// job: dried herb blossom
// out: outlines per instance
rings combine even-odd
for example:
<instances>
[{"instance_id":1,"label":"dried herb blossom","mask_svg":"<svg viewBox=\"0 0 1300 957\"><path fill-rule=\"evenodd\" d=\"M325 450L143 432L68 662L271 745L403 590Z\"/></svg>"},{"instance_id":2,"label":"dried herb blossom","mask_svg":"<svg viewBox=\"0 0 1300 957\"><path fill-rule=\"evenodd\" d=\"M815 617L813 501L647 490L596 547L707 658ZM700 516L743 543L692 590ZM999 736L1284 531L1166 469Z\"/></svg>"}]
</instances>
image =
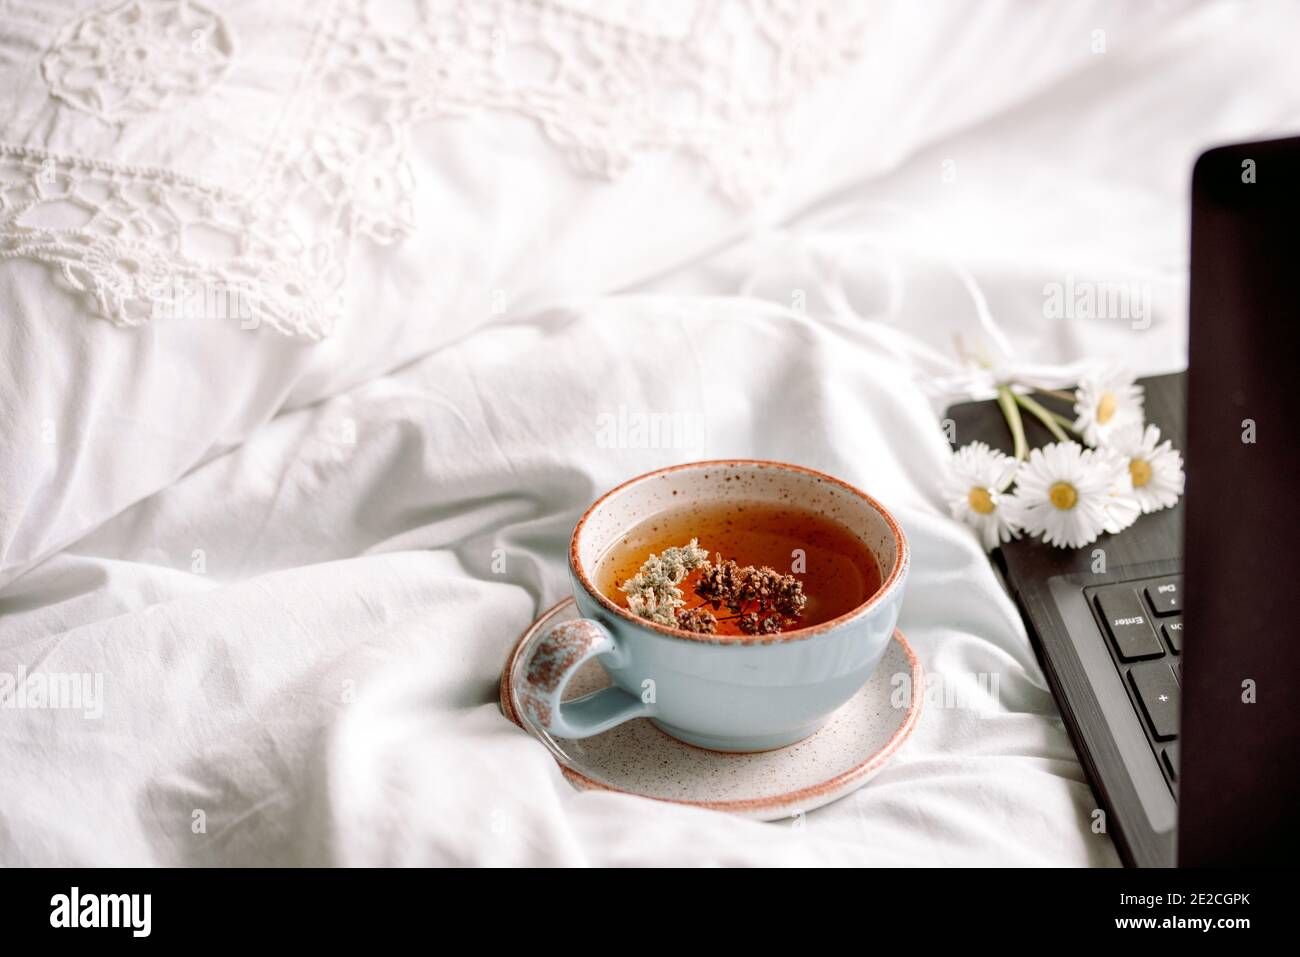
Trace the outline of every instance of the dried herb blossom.
<instances>
[{"instance_id":1,"label":"dried herb blossom","mask_svg":"<svg viewBox=\"0 0 1300 957\"><path fill-rule=\"evenodd\" d=\"M802 591L802 584L793 574L782 575L769 567L739 566L734 560L723 560L720 554L715 556L715 563L706 564L704 573L695 589L697 595L713 605L715 611L725 605L733 614L739 615L738 626L745 634L774 634L795 623L805 609L807 598Z\"/></svg>"},{"instance_id":2,"label":"dried herb blossom","mask_svg":"<svg viewBox=\"0 0 1300 957\"><path fill-rule=\"evenodd\" d=\"M678 586L695 569L708 563L708 550L699 547L695 538L686 545L667 549L659 556L652 554L642 565L638 573L623 584L620 589L627 595L628 608L635 614L670 628L677 625L676 613L685 603L683 593Z\"/></svg>"},{"instance_id":3,"label":"dried herb blossom","mask_svg":"<svg viewBox=\"0 0 1300 957\"><path fill-rule=\"evenodd\" d=\"M689 608L681 608L677 610L676 627L695 633L706 634L712 634L716 632L717 626L716 616L711 612L701 607Z\"/></svg>"},{"instance_id":4,"label":"dried herb blossom","mask_svg":"<svg viewBox=\"0 0 1300 957\"><path fill-rule=\"evenodd\" d=\"M662 556L650 555L636 575L623 584L622 589L628 596L628 606L635 614L660 624L702 634L715 634L719 620L714 613L725 606L743 633L753 635L771 635L795 624L805 608L807 600L800 581L793 575L782 575L769 567L742 566L717 554L713 563L709 562L707 550L699 547L697 539L692 539L688 545L665 550ZM687 608L680 585L696 567L703 571L693 590L704 604ZM712 606L712 612L704 608L705 604Z\"/></svg>"}]
</instances>

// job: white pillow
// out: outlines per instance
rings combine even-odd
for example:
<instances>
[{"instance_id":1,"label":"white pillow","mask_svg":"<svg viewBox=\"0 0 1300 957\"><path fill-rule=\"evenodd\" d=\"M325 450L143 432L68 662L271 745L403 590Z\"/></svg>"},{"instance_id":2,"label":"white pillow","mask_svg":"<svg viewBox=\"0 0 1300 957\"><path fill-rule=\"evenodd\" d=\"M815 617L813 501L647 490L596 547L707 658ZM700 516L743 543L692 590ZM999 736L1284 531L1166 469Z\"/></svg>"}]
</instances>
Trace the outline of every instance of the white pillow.
<instances>
[{"instance_id":1,"label":"white pillow","mask_svg":"<svg viewBox=\"0 0 1300 957\"><path fill-rule=\"evenodd\" d=\"M51 0L18 8L0 27L0 349L6 367L0 385L0 584L243 438L281 409L311 403L443 345L479 324L574 296L604 293L640 282L899 162L921 143L1019 99L1086 59L1093 14L985 4L937 17L910 3L584 4L554 0L451 0L415 10L396 3L307 3Z\"/></svg>"}]
</instances>

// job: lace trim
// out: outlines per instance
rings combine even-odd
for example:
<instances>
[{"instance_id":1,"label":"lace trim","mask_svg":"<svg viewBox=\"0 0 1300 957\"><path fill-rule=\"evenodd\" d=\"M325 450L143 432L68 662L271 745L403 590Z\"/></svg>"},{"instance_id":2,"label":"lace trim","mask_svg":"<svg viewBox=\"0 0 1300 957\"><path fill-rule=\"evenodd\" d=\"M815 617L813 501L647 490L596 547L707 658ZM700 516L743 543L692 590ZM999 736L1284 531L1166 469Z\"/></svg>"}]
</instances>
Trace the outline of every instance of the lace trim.
<instances>
[{"instance_id":1,"label":"lace trim","mask_svg":"<svg viewBox=\"0 0 1300 957\"><path fill-rule=\"evenodd\" d=\"M306 116L328 116L334 130L350 128L349 116L372 115L393 129L405 130L421 120L468 115L476 111L506 111L529 117L580 173L615 180L641 156L657 152L685 154L703 166L724 198L747 205L769 190L789 151L781 121L801 92L855 58L861 47L861 27L841 22L827 0L749 0L745 4L703 2L684 36L657 35L599 19L565 5L534 0L484 0L423 6L417 20L399 31L376 21L376 6L365 0L348 0L339 7L332 47L323 64L315 107ZM314 154L309 131L319 123L298 131L302 154Z\"/></svg>"},{"instance_id":2,"label":"lace trim","mask_svg":"<svg viewBox=\"0 0 1300 957\"><path fill-rule=\"evenodd\" d=\"M210 88L222 78L232 61L235 46L230 31L219 16L193 0L125 0L116 6L92 10L65 26L42 61L42 73L53 94L73 106L110 122L124 121L146 113L168 109Z\"/></svg>"},{"instance_id":3,"label":"lace trim","mask_svg":"<svg viewBox=\"0 0 1300 957\"><path fill-rule=\"evenodd\" d=\"M0 258L26 257L58 266L68 283L91 296L99 313L118 325L135 326L176 307L196 290L232 290L237 319L250 328L264 322L283 333L314 339L327 335L339 313L351 243L359 237L380 244L396 243L415 229L410 134L417 122L501 110L529 117L581 174L614 180L644 154L673 151L697 162L726 201L747 204L768 190L789 152L780 121L806 88L857 55L861 28L839 21L827 0L704 2L681 35L658 34L598 18L553 0L429 0L412 23L379 23L393 8L360 0L339 0L258 178L247 195L238 195L173 173L57 156L33 149L0 146ZM133 0L83 16L63 31L42 64L55 96L98 115L120 119L169 105L217 81L234 43L226 24L198 4L166 0ZM88 85L73 86L71 63L116 64L137 48L173 50L187 29L202 47L188 74L162 83L153 75L171 56L144 57L134 72L113 68Z\"/></svg>"},{"instance_id":4,"label":"lace trim","mask_svg":"<svg viewBox=\"0 0 1300 957\"><path fill-rule=\"evenodd\" d=\"M22 257L56 266L73 289L89 294L99 314L120 326L135 326L163 314L238 320L250 329L264 322L285 334L317 339L328 333L339 306L334 299L339 283L328 257L314 257L294 232L239 197L164 170L123 167L0 145L0 260ZM226 299L212 308L214 292ZM204 297L201 310L194 296Z\"/></svg>"}]
</instances>

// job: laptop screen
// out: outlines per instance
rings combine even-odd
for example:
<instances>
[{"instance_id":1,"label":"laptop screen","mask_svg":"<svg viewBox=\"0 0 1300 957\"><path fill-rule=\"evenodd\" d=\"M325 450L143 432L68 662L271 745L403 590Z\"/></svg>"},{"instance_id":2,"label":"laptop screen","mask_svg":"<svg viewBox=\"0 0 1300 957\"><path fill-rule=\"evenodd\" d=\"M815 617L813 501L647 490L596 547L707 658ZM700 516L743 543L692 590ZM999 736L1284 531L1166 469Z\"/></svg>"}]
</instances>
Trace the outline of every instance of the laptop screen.
<instances>
[{"instance_id":1,"label":"laptop screen","mask_svg":"<svg viewBox=\"0 0 1300 957\"><path fill-rule=\"evenodd\" d=\"M1300 799L1300 527L1296 520L1300 399L1300 138L1218 148L1201 156L1193 174L1187 445L1185 617L1189 634L1183 662L1182 769L1179 791L1179 863L1189 865L1295 863Z\"/></svg>"}]
</instances>

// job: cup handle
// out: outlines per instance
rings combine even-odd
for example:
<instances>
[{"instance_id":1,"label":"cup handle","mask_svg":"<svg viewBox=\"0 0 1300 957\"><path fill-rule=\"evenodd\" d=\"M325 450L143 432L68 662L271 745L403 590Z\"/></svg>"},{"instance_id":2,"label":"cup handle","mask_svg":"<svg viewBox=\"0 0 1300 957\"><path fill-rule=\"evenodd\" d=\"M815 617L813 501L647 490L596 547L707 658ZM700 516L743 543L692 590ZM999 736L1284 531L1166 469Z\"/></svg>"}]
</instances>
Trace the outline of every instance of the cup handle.
<instances>
[{"instance_id":1,"label":"cup handle","mask_svg":"<svg viewBox=\"0 0 1300 957\"><path fill-rule=\"evenodd\" d=\"M531 647L524 649L521 657L522 665L516 683L520 711L552 735L564 738L583 738L598 734L628 720L649 715L652 707L636 696L615 685L562 704L563 691L578 668L592 657L607 656L617 657L619 653L616 643L604 626L591 619L577 619L560 623L542 636L533 638Z\"/></svg>"}]
</instances>

